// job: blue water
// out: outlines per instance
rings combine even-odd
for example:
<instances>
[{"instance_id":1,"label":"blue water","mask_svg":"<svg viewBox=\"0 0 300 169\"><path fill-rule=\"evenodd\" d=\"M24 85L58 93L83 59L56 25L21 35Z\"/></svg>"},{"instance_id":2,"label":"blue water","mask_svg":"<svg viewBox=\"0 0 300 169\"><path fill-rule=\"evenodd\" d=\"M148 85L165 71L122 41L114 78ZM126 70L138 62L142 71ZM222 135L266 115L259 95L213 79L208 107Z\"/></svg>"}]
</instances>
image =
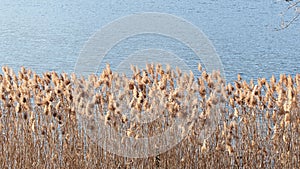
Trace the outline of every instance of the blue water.
<instances>
[{"instance_id":1,"label":"blue water","mask_svg":"<svg viewBox=\"0 0 300 169\"><path fill-rule=\"evenodd\" d=\"M151 0L135 1L125 0L121 1L111 0L107 1L101 0L79 1L55 0L49 1L27 0L0 0L0 66L9 65L17 71L20 66L29 67L38 73L55 70L61 72L73 72L79 53L85 43L97 30L116 19L128 15L143 12L159 12L172 14L185 19L195 25L206 34L213 44L222 61L227 79L232 81L238 72L247 79L261 77L270 77L273 73L277 76L281 73L294 74L299 73L300 67L300 21L296 22L286 30L280 31L273 30L280 25L279 13L286 7L285 3L268 0L245 1L235 0L228 1L220 0L203 1L199 0L187 0L183 1L173 0ZM119 49L116 55L121 56L106 61L119 64L122 53L127 54L129 50L135 48L134 40ZM192 58L185 58L185 60L194 60Z\"/></svg>"}]
</instances>

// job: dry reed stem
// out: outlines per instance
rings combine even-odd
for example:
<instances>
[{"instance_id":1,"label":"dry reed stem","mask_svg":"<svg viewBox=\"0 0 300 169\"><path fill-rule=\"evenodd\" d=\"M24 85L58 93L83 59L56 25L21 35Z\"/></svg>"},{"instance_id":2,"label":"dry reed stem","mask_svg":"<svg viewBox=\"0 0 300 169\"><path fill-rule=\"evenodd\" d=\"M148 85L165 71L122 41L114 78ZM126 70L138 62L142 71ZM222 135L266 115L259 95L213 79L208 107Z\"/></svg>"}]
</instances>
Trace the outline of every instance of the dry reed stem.
<instances>
[{"instance_id":1,"label":"dry reed stem","mask_svg":"<svg viewBox=\"0 0 300 169\"><path fill-rule=\"evenodd\" d=\"M2 67L3 74L0 74L0 168L7 168L300 168L300 108L300 75L293 76L281 74L278 80L273 76L268 80L260 77L257 81L246 82L239 74L234 84L224 84L225 80L216 72L209 74L199 65L198 69L202 75L196 78L193 73L185 74L179 69L174 70L168 65L165 71L162 65L147 64L145 69L140 70L132 65L134 76L130 78L112 72L108 64L100 76L92 75L87 79L64 73L47 72L40 76L30 70L23 67L16 75L10 67ZM118 156L107 151L85 133L83 126L92 131L97 130L97 119L112 127L122 135L136 138L154 136L164 132L174 123L175 118L192 117L187 119L189 125L184 132L188 132L186 137L177 145L165 153L143 159L134 159ZM211 129L206 124L219 102L225 105L217 108L221 117L216 128ZM148 113L150 118L161 117L147 124L137 122L143 119L142 113ZM213 129L213 134L208 137L203 138L201 133ZM78 117L88 120L88 125L81 121Z\"/></svg>"}]
</instances>

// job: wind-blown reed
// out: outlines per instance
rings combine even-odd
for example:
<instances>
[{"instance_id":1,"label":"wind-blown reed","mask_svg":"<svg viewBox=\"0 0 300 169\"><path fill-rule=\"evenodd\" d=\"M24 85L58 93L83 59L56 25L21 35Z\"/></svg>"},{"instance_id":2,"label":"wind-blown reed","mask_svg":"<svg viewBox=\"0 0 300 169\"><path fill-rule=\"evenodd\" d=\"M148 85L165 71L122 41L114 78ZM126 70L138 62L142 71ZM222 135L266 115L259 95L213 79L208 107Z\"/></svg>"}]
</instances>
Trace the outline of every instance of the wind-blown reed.
<instances>
[{"instance_id":1,"label":"wind-blown reed","mask_svg":"<svg viewBox=\"0 0 300 169\"><path fill-rule=\"evenodd\" d=\"M248 82L238 76L236 82L226 84L218 72L208 73L199 66L200 76L196 78L193 73L187 74L182 73L180 69L173 70L168 66L164 70L162 65L149 64L142 70L132 66L134 76L131 78L112 72L108 64L99 76L93 75L86 79L64 73L46 72L42 75L38 75L29 69L22 68L16 75L11 68L2 67L3 74L0 74L0 168L259 168L300 168L300 102L300 75L293 76L281 74L278 80L273 76L269 80L262 78ZM79 117L86 118L89 123L86 127L90 130L97 129L97 124L93 119L96 115L104 124L112 126L115 130L125 136L136 138L153 136L165 131L173 123L175 118L189 117L187 135L181 142L171 149L161 154L146 158L131 158L119 156L106 151L94 140L86 135L82 129L84 125ZM153 118L159 115L160 118L153 121L145 128L139 121L145 120L142 113L147 113ZM219 117L215 128L210 128L208 121L217 119L212 116L212 111L218 111ZM211 131L211 135L202 135L202 131Z\"/></svg>"}]
</instances>

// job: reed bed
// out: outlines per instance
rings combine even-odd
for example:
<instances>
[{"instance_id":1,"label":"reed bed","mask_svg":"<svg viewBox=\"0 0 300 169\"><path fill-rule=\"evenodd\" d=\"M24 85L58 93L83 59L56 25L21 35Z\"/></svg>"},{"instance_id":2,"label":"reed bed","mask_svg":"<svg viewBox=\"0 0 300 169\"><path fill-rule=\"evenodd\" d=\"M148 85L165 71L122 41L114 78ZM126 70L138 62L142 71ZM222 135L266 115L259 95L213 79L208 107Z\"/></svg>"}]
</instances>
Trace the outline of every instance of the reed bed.
<instances>
[{"instance_id":1,"label":"reed bed","mask_svg":"<svg viewBox=\"0 0 300 169\"><path fill-rule=\"evenodd\" d=\"M64 73L48 72L38 75L29 69L22 67L16 75L11 68L3 67L0 77L0 168L300 168L300 102L300 73L293 77L283 74L277 79L273 76L269 79L261 78L247 82L238 75L237 80L233 83L226 84L218 72L208 73L199 66L200 77L196 77L192 72L188 74L182 73L180 69L172 69L168 66L164 69L162 65L147 64L145 69L132 68L134 76L128 77L112 72L108 64L100 75L90 75L88 79ZM97 131L100 122L111 127L115 131L124 137L136 139L143 137L151 137L165 132L178 118L187 118L186 126L181 126L184 139L167 151L145 158L133 158L120 156L106 150L97 140L98 134L92 135L87 133ZM140 123L146 113L150 118L159 117L148 123ZM110 138L105 138L103 142L108 142ZM212 123L217 124L212 127Z\"/></svg>"}]
</instances>

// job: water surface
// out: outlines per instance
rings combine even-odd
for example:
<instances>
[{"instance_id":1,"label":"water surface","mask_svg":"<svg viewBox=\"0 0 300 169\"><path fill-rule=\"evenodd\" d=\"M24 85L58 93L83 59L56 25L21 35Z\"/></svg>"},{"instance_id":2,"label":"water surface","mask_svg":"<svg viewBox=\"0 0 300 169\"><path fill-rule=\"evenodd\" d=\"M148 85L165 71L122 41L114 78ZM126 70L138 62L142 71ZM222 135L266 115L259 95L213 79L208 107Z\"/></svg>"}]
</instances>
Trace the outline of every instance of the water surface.
<instances>
[{"instance_id":1,"label":"water surface","mask_svg":"<svg viewBox=\"0 0 300 169\"><path fill-rule=\"evenodd\" d=\"M169 0L159 1L155 0L133 1L126 0L122 1L111 0L107 1L92 0L88 1L79 1L55 0L42 2L35 0L0 0L0 66L8 65L18 70L20 66L30 67L38 73L55 70L61 72L73 72L79 54L85 42L100 28L116 19L128 15L143 12L160 12L172 14L190 21L207 35L214 45L223 63L227 80L233 80L238 72L248 79L265 76L269 77L274 73L277 77L280 73L297 74L300 69L300 21L283 31L275 31L274 28L278 27L280 19L278 14L284 9L285 4L271 0L240 1L236 0L228 1L222 0L204 1L194 0L179 1ZM129 39L119 47L108 61L113 63L113 67L117 65L132 51L147 37L142 37L138 39ZM187 52L183 59L189 61L195 61ZM162 41L149 40L154 47L159 45ZM176 50L177 46L172 46L173 42L169 42L171 49ZM150 43L141 43L146 47Z\"/></svg>"}]
</instances>

